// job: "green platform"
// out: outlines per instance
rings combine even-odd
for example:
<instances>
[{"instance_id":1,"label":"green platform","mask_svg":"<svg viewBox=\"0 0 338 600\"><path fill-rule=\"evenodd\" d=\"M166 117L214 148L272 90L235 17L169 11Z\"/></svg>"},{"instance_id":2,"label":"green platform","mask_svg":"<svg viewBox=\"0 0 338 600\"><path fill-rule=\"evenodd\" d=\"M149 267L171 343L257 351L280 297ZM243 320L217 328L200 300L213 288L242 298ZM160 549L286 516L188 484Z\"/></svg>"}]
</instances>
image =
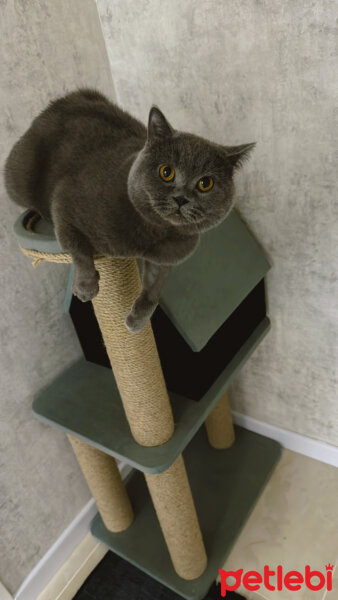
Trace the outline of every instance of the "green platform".
<instances>
[{"instance_id":1,"label":"green platform","mask_svg":"<svg viewBox=\"0 0 338 600\"><path fill-rule=\"evenodd\" d=\"M171 439L163 445L151 449L140 446L132 438L112 371L104 367L88 362L83 359L71 366L46 388L39 392L33 403L33 410L40 419L69 433L144 472L157 473L166 470L184 449L205 420L219 398L269 329L269 319L265 318L200 401L196 402L170 393L175 423L175 432Z\"/></svg>"},{"instance_id":2,"label":"green platform","mask_svg":"<svg viewBox=\"0 0 338 600\"><path fill-rule=\"evenodd\" d=\"M179 594L190 600L198 600L203 598L218 573L263 490L281 454L280 445L276 442L240 428L236 428L236 442L229 450L215 450L208 444L205 430L203 427L190 443L183 454L208 557L207 571L200 577L192 581L185 581L175 573L169 555L144 479L139 471L134 473L126 486L135 512L135 521L125 532L114 534L106 529L99 515L94 518L91 529L94 536L113 551Z\"/></svg>"}]
</instances>

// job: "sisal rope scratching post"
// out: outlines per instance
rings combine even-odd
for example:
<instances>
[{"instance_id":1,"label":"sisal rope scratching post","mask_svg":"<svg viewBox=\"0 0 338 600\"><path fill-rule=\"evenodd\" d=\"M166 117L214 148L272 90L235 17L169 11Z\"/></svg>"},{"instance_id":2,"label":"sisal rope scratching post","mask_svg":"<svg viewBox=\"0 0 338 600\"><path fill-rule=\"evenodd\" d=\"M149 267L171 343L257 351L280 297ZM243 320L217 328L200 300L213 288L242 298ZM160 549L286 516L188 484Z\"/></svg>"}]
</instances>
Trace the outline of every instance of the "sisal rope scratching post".
<instances>
[{"instance_id":1,"label":"sisal rope scratching post","mask_svg":"<svg viewBox=\"0 0 338 600\"><path fill-rule=\"evenodd\" d=\"M225 449L230 447L235 440L235 436L227 390L221 397L216 405L206 419L205 424L210 445L216 449Z\"/></svg>"},{"instance_id":2,"label":"sisal rope scratching post","mask_svg":"<svg viewBox=\"0 0 338 600\"><path fill-rule=\"evenodd\" d=\"M95 265L100 275L99 293L93 300L94 309L99 324L133 437L140 445L149 447L161 445L170 439L174 431L173 417L154 337L150 323L138 334L133 334L127 330L124 321L141 289L141 284L135 259L117 259L109 257L95 259Z\"/></svg>"},{"instance_id":3,"label":"sisal rope scratching post","mask_svg":"<svg viewBox=\"0 0 338 600\"><path fill-rule=\"evenodd\" d=\"M154 338L150 322L139 334L132 334L126 329L124 320L140 290L141 284L135 259L118 259L100 256L95 258L95 265L100 275L99 293L93 300L94 309L113 370L133 437L141 445L151 447L163 444L172 436L174 429L173 417ZM207 559L194 504L182 456L165 472L157 475L147 475L146 479L175 570L183 578L189 580L199 577L205 571ZM23 249L24 253L35 259L35 264L41 260L50 260L54 262L71 262L71 256L66 254L50 254Z\"/></svg>"},{"instance_id":4,"label":"sisal rope scratching post","mask_svg":"<svg viewBox=\"0 0 338 600\"><path fill-rule=\"evenodd\" d=\"M133 511L126 491L123 484L115 459L70 435L68 437L81 469L96 503L99 512L108 530L115 532L119 532L127 529L133 520ZM41 261L45 261L61 263L71 263L71 257L67 254L55 254L26 249L20 246L21 249L24 254L34 259L33 265L35 266Z\"/></svg>"},{"instance_id":5,"label":"sisal rope scratching post","mask_svg":"<svg viewBox=\"0 0 338 600\"><path fill-rule=\"evenodd\" d=\"M88 485L97 505L97 508L108 530L112 532L119 532L128 528L131 524L133 520L133 512L130 501L123 484L115 459L99 450L68 434L68 437Z\"/></svg>"},{"instance_id":6,"label":"sisal rope scratching post","mask_svg":"<svg viewBox=\"0 0 338 600\"><path fill-rule=\"evenodd\" d=\"M191 580L200 576L204 571L207 565L207 558L190 488L182 456L181 454L166 472L159 474L144 474L168 548L174 567L178 575L184 579Z\"/></svg>"},{"instance_id":7,"label":"sisal rope scratching post","mask_svg":"<svg viewBox=\"0 0 338 600\"><path fill-rule=\"evenodd\" d=\"M141 286L137 265L134 259L120 260L122 259L108 258L96 260L95 264L100 274L100 291L93 301L94 308L119 389L132 434L135 440L143 446L155 446L163 444L172 436L174 429L173 416L150 322L139 334L132 334L125 327L124 320L140 290ZM146 475L146 480L175 570L183 579L193 579L201 575L206 567L207 559L182 455L166 472L156 475Z\"/></svg>"}]
</instances>

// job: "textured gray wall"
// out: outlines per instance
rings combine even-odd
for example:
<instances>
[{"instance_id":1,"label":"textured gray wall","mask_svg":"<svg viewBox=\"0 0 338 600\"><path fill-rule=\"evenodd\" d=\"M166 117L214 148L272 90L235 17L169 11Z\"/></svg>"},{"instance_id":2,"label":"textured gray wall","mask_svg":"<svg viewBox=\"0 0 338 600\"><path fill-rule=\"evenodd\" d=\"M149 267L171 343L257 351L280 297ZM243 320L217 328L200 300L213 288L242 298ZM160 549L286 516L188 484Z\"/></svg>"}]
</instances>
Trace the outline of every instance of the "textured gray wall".
<instances>
[{"instance_id":1,"label":"textured gray wall","mask_svg":"<svg viewBox=\"0 0 338 600\"><path fill-rule=\"evenodd\" d=\"M21 210L10 203L5 194L1 175L0 270L1 286L0 343L0 478L0 579L10 591L14 592L38 561L88 500L90 495L67 440L63 434L39 423L32 415L31 404L34 394L81 354L69 317L63 313L63 301L68 272L67 267L43 264L34 269L18 249L12 230L14 220ZM22 0L0 2L0 160L1 168L12 145L50 99L80 85L93 85L112 96L111 77L95 2L91 0L26 1Z\"/></svg>"},{"instance_id":2,"label":"textured gray wall","mask_svg":"<svg viewBox=\"0 0 338 600\"><path fill-rule=\"evenodd\" d=\"M145 121L151 103L158 104L177 128L189 130L224 144L258 141L258 145L251 160L237 177L239 211L265 249L273 264L268 280L269 311L272 319L272 330L237 379L231 393L233 407L253 417L338 446L337 368L338 364L338 288L337 284L338 246L336 179L337 158L334 154L337 137L333 112L337 103L337 3L330 0L319 2L305 0L277 2L262 0L211 0L203 2L175 0L168 2L153 0L113 2L109 0L97 0L118 101L123 107Z\"/></svg>"}]
</instances>

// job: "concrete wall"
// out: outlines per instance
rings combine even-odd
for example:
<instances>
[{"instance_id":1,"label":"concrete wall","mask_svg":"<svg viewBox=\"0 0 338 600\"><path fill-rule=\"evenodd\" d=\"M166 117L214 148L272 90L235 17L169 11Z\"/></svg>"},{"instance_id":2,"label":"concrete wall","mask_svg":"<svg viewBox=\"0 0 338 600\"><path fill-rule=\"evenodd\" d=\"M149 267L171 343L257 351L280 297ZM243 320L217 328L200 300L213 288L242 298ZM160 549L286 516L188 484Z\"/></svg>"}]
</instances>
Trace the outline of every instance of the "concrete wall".
<instances>
[{"instance_id":1,"label":"concrete wall","mask_svg":"<svg viewBox=\"0 0 338 600\"><path fill-rule=\"evenodd\" d=\"M68 272L68 267L44 264L34 269L18 249L12 230L13 221L22 210L10 203L4 191L1 175L0 182L0 278L1 284L0 343L0 499L0 579L11 592L15 592L29 572L88 500L90 495L65 435L39 423L32 415L31 404L34 394L81 354L69 317L63 313L63 301ZM1 168L12 145L28 126L32 118L54 97L81 85L92 85L111 95L112 91L111 78L95 2L91 0L59 0L53 3L46 0L9 0L0 3L0 160Z\"/></svg>"},{"instance_id":2,"label":"concrete wall","mask_svg":"<svg viewBox=\"0 0 338 600\"><path fill-rule=\"evenodd\" d=\"M151 103L158 104L175 127L191 131L225 144L257 141L258 145L251 160L237 176L238 206L240 212L265 249L273 264L268 280L269 311L272 319L272 330L232 386L232 407L253 417L338 446L337 368L338 364L338 287L337 282L338 244L336 180L337 158L334 153L338 133L334 126L334 111L337 104L337 55L336 2L329 0L318 2L305 0L278 2L263 0L211 0L203 2L172 0L168 3L153 0L113 2L97 0L118 101L123 107L145 121Z\"/></svg>"},{"instance_id":3,"label":"concrete wall","mask_svg":"<svg viewBox=\"0 0 338 600\"><path fill-rule=\"evenodd\" d=\"M337 445L338 408L337 399L338 334L337 327L338 206L334 193L336 178L334 111L337 98L336 20L336 2L285 2L213 0L202 2L172 0L168 3L152 0L114 2L97 0L119 103L145 121L151 103L157 103L176 127L193 131L227 145L255 140L259 143L251 160L237 177L239 211L261 242L274 265L268 279L269 308L273 329L232 386L232 402L235 409L257 418ZM0 258L1 295L0 328L0 450L1 456L0 579L12 593L90 497L65 436L33 419L30 406L34 394L81 353L71 325L62 308L67 267L43 264L35 270L19 251L12 232L12 223L21 210L10 203L1 187ZM112 96L109 68L94 0L32 0L0 1L0 161L2 165L13 143L50 99L79 85L93 85Z\"/></svg>"}]
</instances>

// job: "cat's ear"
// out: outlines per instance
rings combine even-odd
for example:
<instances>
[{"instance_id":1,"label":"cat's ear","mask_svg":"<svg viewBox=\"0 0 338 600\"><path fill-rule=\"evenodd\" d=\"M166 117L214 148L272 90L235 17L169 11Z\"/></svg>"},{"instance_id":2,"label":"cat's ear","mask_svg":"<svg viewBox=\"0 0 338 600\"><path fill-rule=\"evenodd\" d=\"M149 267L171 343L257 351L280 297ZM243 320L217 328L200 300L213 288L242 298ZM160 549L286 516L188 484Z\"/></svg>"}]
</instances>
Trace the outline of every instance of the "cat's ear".
<instances>
[{"instance_id":1,"label":"cat's ear","mask_svg":"<svg viewBox=\"0 0 338 600\"><path fill-rule=\"evenodd\" d=\"M225 147L226 153L226 159L234 169L240 168L243 164L248 158L256 143L251 143L230 147Z\"/></svg>"},{"instance_id":2,"label":"cat's ear","mask_svg":"<svg viewBox=\"0 0 338 600\"><path fill-rule=\"evenodd\" d=\"M152 106L149 114L148 125L148 139L150 142L155 140L159 140L165 138L171 137L173 133L173 130L161 111L155 106Z\"/></svg>"}]
</instances>

